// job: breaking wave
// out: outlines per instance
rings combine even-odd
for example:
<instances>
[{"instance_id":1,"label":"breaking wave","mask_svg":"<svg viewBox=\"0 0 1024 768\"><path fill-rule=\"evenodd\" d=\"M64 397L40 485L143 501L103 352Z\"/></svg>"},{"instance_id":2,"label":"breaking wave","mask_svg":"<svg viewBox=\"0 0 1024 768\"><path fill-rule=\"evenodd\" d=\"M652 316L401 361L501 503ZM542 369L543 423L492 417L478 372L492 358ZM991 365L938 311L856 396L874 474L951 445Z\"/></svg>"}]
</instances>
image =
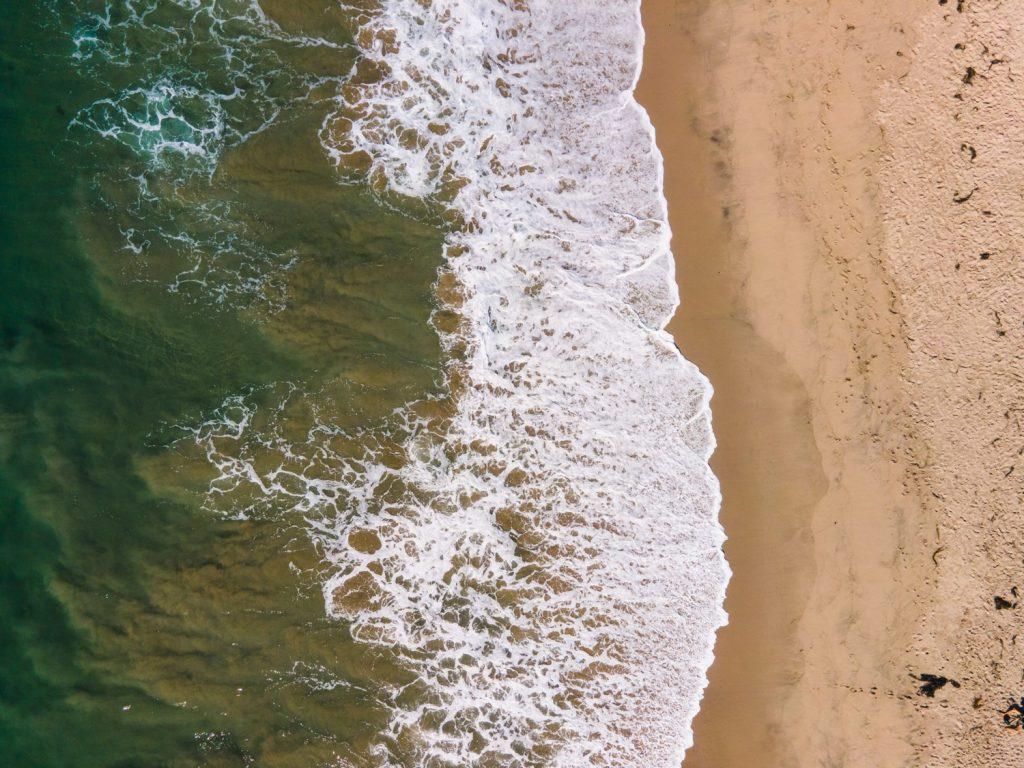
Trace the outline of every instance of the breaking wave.
<instances>
[{"instance_id":1,"label":"breaking wave","mask_svg":"<svg viewBox=\"0 0 1024 768\"><path fill-rule=\"evenodd\" d=\"M356 39L361 55L320 135L325 148L346 178L367 181L381 198L404 210L426 207L451 222L433 322L446 349L448 396L410 404L371 431L346 434L321 413L303 437L288 433L286 402L262 414L254 398L238 396L192 433L220 474L211 489L215 498L246 488L252 499L282 500L300 512L325 558L324 595L329 614L348 623L355 640L386 648L414 680L387 690L390 724L372 747L375 766L676 766L692 740L690 726L705 684L729 570L722 555L718 484L707 464L714 445L709 412L710 386L663 329L678 303L659 155L648 116L633 98L643 41L637 0L385 0L380 10L363 13Z\"/></svg>"}]
</instances>

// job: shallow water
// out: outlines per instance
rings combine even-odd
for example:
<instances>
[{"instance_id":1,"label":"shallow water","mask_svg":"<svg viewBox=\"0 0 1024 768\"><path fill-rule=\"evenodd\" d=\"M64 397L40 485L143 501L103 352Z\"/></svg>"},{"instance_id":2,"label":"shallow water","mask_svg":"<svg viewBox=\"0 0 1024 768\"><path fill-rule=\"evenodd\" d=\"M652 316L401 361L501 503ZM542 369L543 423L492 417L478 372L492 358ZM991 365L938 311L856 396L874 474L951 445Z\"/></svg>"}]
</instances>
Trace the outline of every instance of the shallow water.
<instances>
[{"instance_id":1,"label":"shallow water","mask_svg":"<svg viewBox=\"0 0 1024 768\"><path fill-rule=\"evenodd\" d=\"M355 429L434 388L439 378L439 346L427 319L440 252L440 230L384 208L360 186L340 185L317 138L327 104L317 99L315 79L345 75L353 61L343 17L322 13L329 3L280 3L281 37L333 35L329 45L275 43L258 24L230 21L244 14L243 3L216 3L224 28L182 2L20 2L7 9L2 30L0 206L2 217L0 468L0 737L6 766L324 765L359 748L382 724L374 681L396 675L377 649L354 647L344 626L327 620L314 568L319 558L297 519L269 513L243 520L206 494L215 471L184 436L234 395L276 403L284 387L304 392L301 410L328 409L334 422ZM207 113L206 102L170 104L152 86L187 78L193 93L221 94L244 77L254 98L226 103L222 117ZM146 129L125 135L125 117L97 108L113 100ZM256 136L238 139L272 114L275 119ZM160 110L184 115L178 123L153 117ZM166 141L195 142L196 149L167 149ZM196 133L186 119L221 132ZM127 106L123 93L147 94Z\"/></svg>"}]
</instances>

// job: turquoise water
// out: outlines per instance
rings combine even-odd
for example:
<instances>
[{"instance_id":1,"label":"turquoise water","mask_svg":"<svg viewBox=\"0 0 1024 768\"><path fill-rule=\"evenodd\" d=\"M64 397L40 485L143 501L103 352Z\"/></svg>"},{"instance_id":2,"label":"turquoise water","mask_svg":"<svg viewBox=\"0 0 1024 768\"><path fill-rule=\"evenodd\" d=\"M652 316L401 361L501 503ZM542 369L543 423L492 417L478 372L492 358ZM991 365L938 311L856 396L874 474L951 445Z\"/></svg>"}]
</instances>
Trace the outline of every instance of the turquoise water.
<instances>
[{"instance_id":1,"label":"turquoise water","mask_svg":"<svg viewBox=\"0 0 1024 768\"><path fill-rule=\"evenodd\" d=\"M441 229L384 207L360 185L341 184L318 141L320 126L354 60L348 38L354 25L333 3L314 0L263 2L223 2L26 0L8 4L0 31L0 677L0 742L4 766L292 766L366 761L365 746L382 727L381 684L403 679L381 651L352 643L343 624L326 620L316 569L319 555L291 514L240 494L206 492L216 473L189 435L233 397L253 408L274 408L282 429L300 434L329 413L331 423L355 431L438 385L440 351L428 319L441 249Z\"/></svg>"}]
</instances>

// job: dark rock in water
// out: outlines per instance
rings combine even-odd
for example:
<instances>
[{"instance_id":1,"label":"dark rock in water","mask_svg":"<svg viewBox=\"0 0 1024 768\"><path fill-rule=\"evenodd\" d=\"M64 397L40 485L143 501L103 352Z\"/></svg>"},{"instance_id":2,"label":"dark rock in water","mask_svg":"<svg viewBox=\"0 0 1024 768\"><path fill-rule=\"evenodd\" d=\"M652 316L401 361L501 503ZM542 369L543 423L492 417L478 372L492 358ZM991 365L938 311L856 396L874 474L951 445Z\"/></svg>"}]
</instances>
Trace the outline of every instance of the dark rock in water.
<instances>
[{"instance_id":1,"label":"dark rock in water","mask_svg":"<svg viewBox=\"0 0 1024 768\"><path fill-rule=\"evenodd\" d=\"M920 676L913 677L922 683L918 691L919 695L923 695L929 697L933 697L938 690L949 684L956 688L960 688L960 683L956 680L939 675L935 675L923 672Z\"/></svg>"}]
</instances>

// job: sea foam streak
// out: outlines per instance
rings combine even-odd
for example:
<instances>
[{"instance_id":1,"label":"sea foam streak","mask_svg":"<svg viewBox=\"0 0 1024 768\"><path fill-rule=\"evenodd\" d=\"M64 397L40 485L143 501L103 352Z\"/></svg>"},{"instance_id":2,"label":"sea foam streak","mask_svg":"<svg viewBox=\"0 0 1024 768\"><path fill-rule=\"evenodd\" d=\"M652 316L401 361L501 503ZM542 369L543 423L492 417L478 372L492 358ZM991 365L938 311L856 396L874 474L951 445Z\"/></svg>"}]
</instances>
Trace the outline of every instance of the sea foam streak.
<instances>
[{"instance_id":1,"label":"sea foam streak","mask_svg":"<svg viewBox=\"0 0 1024 768\"><path fill-rule=\"evenodd\" d=\"M306 446L287 446L289 465L261 474L252 462L222 448L245 432L243 405L228 430L207 424L196 433L221 471L220 488L250 482L266 493L287 496L305 515L330 564L324 589L328 612L351 623L354 638L390 649L416 677L415 685L392 692L390 727L376 746L376 765L461 766L676 766L691 741L690 725L705 683L729 571L722 555L718 486L706 463L714 445L708 406L711 387L662 329L678 303L659 156L648 117L633 97L644 39L636 0L386 0L358 32L366 77L344 87L337 113L324 123L322 141L340 167L365 171L380 194L420 198L440 206L460 223L449 236L435 322L449 356L450 407L432 410L419 403L396 415L396 447L345 456L330 452L327 426L311 432ZM290 466L332 467L332 472L302 472Z\"/></svg>"}]
</instances>

